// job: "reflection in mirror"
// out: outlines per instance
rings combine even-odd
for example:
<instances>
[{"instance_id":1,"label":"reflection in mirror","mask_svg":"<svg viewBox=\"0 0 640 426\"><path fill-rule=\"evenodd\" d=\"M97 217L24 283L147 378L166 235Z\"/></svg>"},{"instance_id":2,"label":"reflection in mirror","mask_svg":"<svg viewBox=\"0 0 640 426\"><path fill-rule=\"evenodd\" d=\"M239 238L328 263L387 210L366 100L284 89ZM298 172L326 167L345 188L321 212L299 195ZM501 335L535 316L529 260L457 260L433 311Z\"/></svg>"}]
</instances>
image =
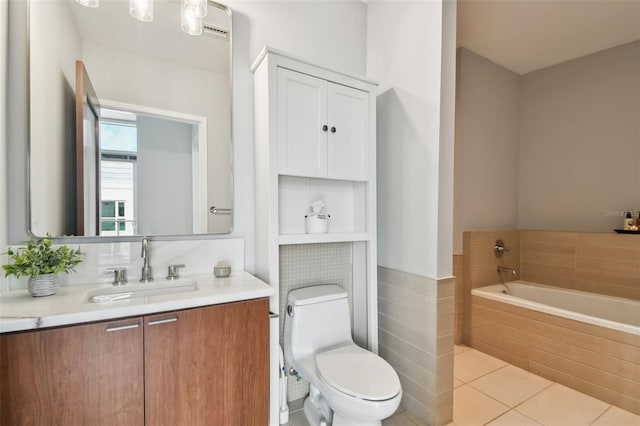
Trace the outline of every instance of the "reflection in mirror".
<instances>
[{"instance_id":1,"label":"reflection in mirror","mask_svg":"<svg viewBox=\"0 0 640 426\"><path fill-rule=\"evenodd\" d=\"M99 235L108 236L163 234L179 235L206 233L206 216L197 213L206 209L206 145L199 142L206 139L206 119L202 117L186 117L182 114L166 112L153 115L145 114L143 108L131 106L121 109L107 109L103 103L101 110L100 129L99 218Z\"/></svg>"},{"instance_id":2,"label":"reflection in mirror","mask_svg":"<svg viewBox=\"0 0 640 426\"><path fill-rule=\"evenodd\" d=\"M231 127L231 19L229 9L209 1L204 31L200 36L186 35L180 28L180 0L156 1L153 23L142 23L130 17L125 1L103 1L98 8L86 8L71 0L31 0L30 5L30 224L33 235L131 236L136 235L180 235L230 232L232 224Z\"/></svg>"}]
</instances>

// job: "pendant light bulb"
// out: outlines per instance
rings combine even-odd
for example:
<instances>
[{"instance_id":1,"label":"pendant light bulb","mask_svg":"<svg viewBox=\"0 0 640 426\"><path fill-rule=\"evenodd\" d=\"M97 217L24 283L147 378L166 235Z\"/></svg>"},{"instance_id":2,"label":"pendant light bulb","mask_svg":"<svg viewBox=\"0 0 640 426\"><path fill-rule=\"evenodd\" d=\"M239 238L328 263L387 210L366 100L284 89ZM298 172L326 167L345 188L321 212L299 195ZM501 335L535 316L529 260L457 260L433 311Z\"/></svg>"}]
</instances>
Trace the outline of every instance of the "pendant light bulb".
<instances>
[{"instance_id":1,"label":"pendant light bulb","mask_svg":"<svg viewBox=\"0 0 640 426\"><path fill-rule=\"evenodd\" d=\"M129 12L131 16L140 21L145 22L153 22L153 0L129 0Z\"/></svg>"},{"instance_id":2,"label":"pendant light bulb","mask_svg":"<svg viewBox=\"0 0 640 426\"><path fill-rule=\"evenodd\" d=\"M192 9L193 15L197 18L202 18L206 17L208 11L207 8L207 0L183 0L183 8L188 7Z\"/></svg>"},{"instance_id":3,"label":"pendant light bulb","mask_svg":"<svg viewBox=\"0 0 640 426\"><path fill-rule=\"evenodd\" d=\"M77 3L83 6L93 8L97 8L99 5L99 0L75 0L76 2Z\"/></svg>"},{"instance_id":4,"label":"pendant light bulb","mask_svg":"<svg viewBox=\"0 0 640 426\"><path fill-rule=\"evenodd\" d=\"M203 31L203 24L202 17L197 17L195 12L193 8L185 1L181 9L181 27L184 32L190 35L195 36L201 35Z\"/></svg>"}]
</instances>

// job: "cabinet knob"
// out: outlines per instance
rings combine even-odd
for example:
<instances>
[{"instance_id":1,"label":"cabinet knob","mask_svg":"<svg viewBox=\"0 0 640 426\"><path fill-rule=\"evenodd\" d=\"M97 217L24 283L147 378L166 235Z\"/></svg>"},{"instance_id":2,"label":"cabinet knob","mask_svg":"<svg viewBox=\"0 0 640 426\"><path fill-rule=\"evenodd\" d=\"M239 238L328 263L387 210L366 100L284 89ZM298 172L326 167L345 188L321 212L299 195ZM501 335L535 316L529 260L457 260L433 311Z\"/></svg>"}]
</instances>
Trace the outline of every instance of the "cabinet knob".
<instances>
[{"instance_id":1,"label":"cabinet knob","mask_svg":"<svg viewBox=\"0 0 640 426\"><path fill-rule=\"evenodd\" d=\"M336 133L336 127L331 127L331 133Z\"/></svg>"},{"instance_id":2,"label":"cabinet knob","mask_svg":"<svg viewBox=\"0 0 640 426\"><path fill-rule=\"evenodd\" d=\"M322 130L326 132L328 130L328 126L327 125L323 125Z\"/></svg>"}]
</instances>

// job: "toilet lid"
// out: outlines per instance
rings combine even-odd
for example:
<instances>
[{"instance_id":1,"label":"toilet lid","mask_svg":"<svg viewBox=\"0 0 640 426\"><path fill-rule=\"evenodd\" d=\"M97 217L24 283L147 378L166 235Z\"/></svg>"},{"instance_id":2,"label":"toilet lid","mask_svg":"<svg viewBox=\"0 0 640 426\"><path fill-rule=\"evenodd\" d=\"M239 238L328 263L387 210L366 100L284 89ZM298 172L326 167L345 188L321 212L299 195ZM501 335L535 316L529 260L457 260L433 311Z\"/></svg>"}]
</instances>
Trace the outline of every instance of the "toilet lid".
<instances>
[{"instance_id":1,"label":"toilet lid","mask_svg":"<svg viewBox=\"0 0 640 426\"><path fill-rule=\"evenodd\" d=\"M369 400L385 400L395 397L401 390L400 382L396 373L388 363L377 355L352 344L316 354L316 364L319 375L324 382L342 392L357 398Z\"/></svg>"}]
</instances>

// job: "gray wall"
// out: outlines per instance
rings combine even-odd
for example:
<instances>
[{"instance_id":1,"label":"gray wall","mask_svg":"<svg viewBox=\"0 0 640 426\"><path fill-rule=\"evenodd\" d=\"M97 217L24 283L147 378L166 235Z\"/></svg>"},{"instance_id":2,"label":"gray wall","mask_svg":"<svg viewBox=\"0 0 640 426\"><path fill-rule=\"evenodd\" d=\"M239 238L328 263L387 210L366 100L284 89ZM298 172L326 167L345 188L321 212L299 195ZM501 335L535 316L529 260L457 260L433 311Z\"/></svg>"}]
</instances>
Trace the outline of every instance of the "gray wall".
<instances>
[{"instance_id":1,"label":"gray wall","mask_svg":"<svg viewBox=\"0 0 640 426\"><path fill-rule=\"evenodd\" d=\"M521 82L518 224L520 228L604 232L621 227L623 218L615 213L627 209L640 209L640 40L632 43L607 50L524 75Z\"/></svg>"},{"instance_id":2,"label":"gray wall","mask_svg":"<svg viewBox=\"0 0 640 426\"><path fill-rule=\"evenodd\" d=\"M139 234L166 235L181 235L193 233L193 196L192 145L193 125L169 120L143 116L138 116L137 121L138 151L136 196L136 208Z\"/></svg>"},{"instance_id":3,"label":"gray wall","mask_svg":"<svg viewBox=\"0 0 640 426\"><path fill-rule=\"evenodd\" d=\"M520 76L462 47L458 52L458 65L455 142L455 170L454 253L462 253L462 229L514 228L517 223L518 165L519 112L519 96Z\"/></svg>"},{"instance_id":4,"label":"gray wall","mask_svg":"<svg viewBox=\"0 0 640 426\"><path fill-rule=\"evenodd\" d=\"M465 49L459 50L455 185L456 193L454 252L461 253L461 230L514 228L601 232L608 232L621 227L624 209L640 209L640 40L520 76Z\"/></svg>"}]
</instances>

